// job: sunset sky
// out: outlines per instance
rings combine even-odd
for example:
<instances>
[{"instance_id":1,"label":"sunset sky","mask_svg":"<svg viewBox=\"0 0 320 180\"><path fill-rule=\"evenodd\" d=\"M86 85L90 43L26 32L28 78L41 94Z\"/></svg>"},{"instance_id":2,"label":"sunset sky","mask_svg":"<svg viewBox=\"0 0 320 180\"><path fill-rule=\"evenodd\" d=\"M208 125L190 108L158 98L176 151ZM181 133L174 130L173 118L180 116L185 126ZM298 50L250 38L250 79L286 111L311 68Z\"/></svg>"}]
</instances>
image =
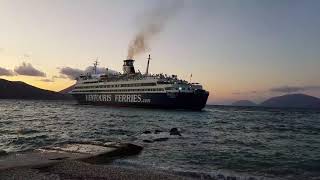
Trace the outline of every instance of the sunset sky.
<instances>
[{"instance_id":1,"label":"sunset sky","mask_svg":"<svg viewBox=\"0 0 320 180\"><path fill-rule=\"evenodd\" d=\"M181 78L188 80L192 72L192 82L200 82L210 92L209 103L213 104L227 104L235 100L249 99L259 103L269 97L289 93L304 93L315 96L320 97L320 1L314 0L177 0L174 6L178 6L173 14L164 13L166 18L162 25L161 31L150 38L148 51L135 57L136 68L143 72L145 71L148 53L153 57L150 66L151 73L159 73L176 74ZM149 14L163 6L167 6L173 1L150 0L0 0L0 78L23 81L41 88L58 91L72 85L75 81L68 78L62 71L66 68L85 70L98 57L101 66L118 71L122 71L122 60L127 58L128 46L147 21L153 21Z\"/></svg>"}]
</instances>

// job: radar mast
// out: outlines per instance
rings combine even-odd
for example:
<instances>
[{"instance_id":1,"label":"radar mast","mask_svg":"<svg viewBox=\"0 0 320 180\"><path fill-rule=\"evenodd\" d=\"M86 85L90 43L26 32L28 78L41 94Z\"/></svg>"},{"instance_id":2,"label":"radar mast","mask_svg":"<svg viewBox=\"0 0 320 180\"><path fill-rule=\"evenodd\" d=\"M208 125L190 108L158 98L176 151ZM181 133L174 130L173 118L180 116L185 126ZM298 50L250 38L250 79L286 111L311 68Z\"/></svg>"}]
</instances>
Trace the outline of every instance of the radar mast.
<instances>
[{"instance_id":1,"label":"radar mast","mask_svg":"<svg viewBox=\"0 0 320 180\"><path fill-rule=\"evenodd\" d=\"M97 67L99 63L98 60L98 58L96 58L96 61L95 59L93 66L94 64L93 69L94 74L97 74Z\"/></svg>"},{"instance_id":2,"label":"radar mast","mask_svg":"<svg viewBox=\"0 0 320 180\"><path fill-rule=\"evenodd\" d=\"M151 59L151 55L149 54L147 65L145 76L146 75L150 74L149 73L149 64Z\"/></svg>"}]
</instances>

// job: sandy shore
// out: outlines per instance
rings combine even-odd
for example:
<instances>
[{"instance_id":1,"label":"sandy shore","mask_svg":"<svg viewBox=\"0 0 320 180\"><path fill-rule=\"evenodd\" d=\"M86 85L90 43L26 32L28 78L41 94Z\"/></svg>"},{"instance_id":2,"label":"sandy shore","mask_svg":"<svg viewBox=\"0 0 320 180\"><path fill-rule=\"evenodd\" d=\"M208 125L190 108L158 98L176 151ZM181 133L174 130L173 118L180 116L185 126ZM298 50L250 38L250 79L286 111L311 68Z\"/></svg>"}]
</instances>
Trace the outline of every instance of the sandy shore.
<instances>
[{"instance_id":1,"label":"sandy shore","mask_svg":"<svg viewBox=\"0 0 320 180\"><path fill-rule=\"evenodd\" d=\"M106 180L119 180L134 179L132 180L162 179L169 180L192 179L188 177L179 176L168 173L160 172L156 172L155 170L137 169L128 168L109 165L95 165L77 161L66 161L50 166L36 169L32 168L15 168L8 170L4 170L0 171L0 179L3 180L53 180L74 180L78 179L93 180Z\"/></svg>"}]
</instances>

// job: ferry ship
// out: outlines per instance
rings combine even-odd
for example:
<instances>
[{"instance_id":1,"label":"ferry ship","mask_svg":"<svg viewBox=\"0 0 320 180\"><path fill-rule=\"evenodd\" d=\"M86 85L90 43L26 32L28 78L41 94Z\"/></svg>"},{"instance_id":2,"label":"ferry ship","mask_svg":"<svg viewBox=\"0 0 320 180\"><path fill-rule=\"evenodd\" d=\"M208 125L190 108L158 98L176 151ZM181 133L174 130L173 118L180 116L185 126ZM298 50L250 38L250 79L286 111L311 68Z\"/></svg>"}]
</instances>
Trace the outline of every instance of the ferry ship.
<instances>
[{"instance_id":1,"label":"ferry ship","mask_svg":"<svg viewBox=\"0 0 320 180\"><path fill-rule=\"evenodd\" d=\"M101 74L97 73L97 68L98 62L94 62L93 73L83 74L79 76L73 90L69 93L81 104L103 105L116 106L142 107L151 108L179 109L200 110L205 107L209 94L199 83L192 83L185 80L178 79L177 75L155 74L149 74L150 55L149 55L146 72L144 75L140 71L136 72L134 66L134 59L128 59L124 60L123 69L123 73L111 73L106 68L106 72Z\"/></svg>"}]
</instances>

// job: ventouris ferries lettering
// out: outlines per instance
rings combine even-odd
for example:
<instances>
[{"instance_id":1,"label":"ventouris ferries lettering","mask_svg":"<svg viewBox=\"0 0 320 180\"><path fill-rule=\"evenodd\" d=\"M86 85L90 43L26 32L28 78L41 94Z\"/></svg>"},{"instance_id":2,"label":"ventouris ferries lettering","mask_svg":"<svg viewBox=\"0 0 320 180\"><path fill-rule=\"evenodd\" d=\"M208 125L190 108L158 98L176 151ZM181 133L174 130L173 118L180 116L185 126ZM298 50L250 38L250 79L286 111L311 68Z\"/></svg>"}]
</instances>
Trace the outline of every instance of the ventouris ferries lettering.
<instances>
[{"instance_id":1,"label":"ventouris ferries lettering","mask_svg":"<svg viewBox=\"0 0 320 180\"><path fill-rule=\"evenodd\" d=\"M132 94L128 95L86 95L86 101L95 102L113 102L111 101L122 103L150 103L151 101L151 99L144 99L140 96L142 95L135 94Z\"/></svg>"}]
</instances>

